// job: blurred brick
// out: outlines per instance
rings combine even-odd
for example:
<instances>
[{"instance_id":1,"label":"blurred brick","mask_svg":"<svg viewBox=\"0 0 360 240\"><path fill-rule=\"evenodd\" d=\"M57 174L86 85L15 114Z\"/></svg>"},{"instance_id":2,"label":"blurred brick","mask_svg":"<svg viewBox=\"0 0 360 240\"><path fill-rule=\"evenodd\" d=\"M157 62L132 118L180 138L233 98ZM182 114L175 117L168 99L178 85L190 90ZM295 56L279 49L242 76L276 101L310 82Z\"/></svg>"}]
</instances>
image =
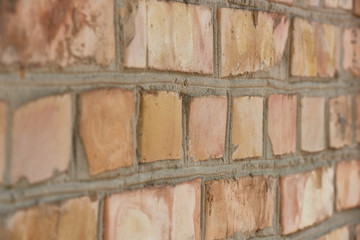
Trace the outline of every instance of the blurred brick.
<instances>
[{"instance_id":1,"label":"blurred brick","mask_svg":"<svg viewBox=\"0 0 360 240\"><path fill-rule=\"evenodd\" d=\"M352 128L351 105L351 98L350 94L345 96L342 96L335 98L330 99L329 103L330 107L330 120L329 127L330 143L330 147L335 148L340 148L350 144L352 141Z\"/></svg>"},{"instance_id":2,"label":"blurred brick","mask_svg":"<svg viewBox=\"0 0 360 240\"><path fill-rule=\"evenodd\" d=\"M226 127L227 111L227 101L226 97L219 97L210 96L204 97L193 98L190 103L189 116L189 128L188 132L189 136L189 158L194 158L195 161L200 160L206 160L212 158L220 158L223 156L224 148Z\"/></svg>"},{"instance_id":3,"label":"blurred brick","mask_svg":"<svg viewBox=\"0 0 360 240\"><path fill-rule=\"evenodd\" d=\"M233 98L232 109L232 144L235 150L232 155L232 160L238 159L242 159L252 157L257 157L262 156L263 138L263 97L251 97L247 96L243 97Z\"/></svg>"},{"instance_id":4,"label":"blurred brick","mask_svg":"<svg viewBox=\"0 0 360 240\"><path fill-rule=\"evenodd\" d=\"M221 239L233 237L235 233L240 232L245 234L249 234L265 228L272 227L275 202L276 188L274 179L261 176L254 177L244 177L236 180L230 179L224 179L205 182L205 239Z\"/></svg>"},{"instance_id":5,"label":"blurred brick","mask_svg":"<svg viewBox=\"0 0 360 240\"><path fill-rule=\"evenodd\" d=\"M200 239L200 219L201 179L191 181L179 184L174 187L169 186L131 191L115 194L105 199L104 208L104 240L119 239Z\"/></svg>"},{"instance_id":6,"label":"blurred brick","mask_svg":"<svg viewBox=\"0 0 360 240\"><path fill-rule=\"evenodd\" d=\"M350 232L349 227L348 225L341 228L336 229L325 235L317 239L318 240L350 240Z\"/></svg>"},{"instance_id":7,"label":"blurred brick","mask_svg":"<svg viewBox=\"0 0 360 240\"><path fill-rule=\"evenodd\" d=\"M354 16L355 14L358 18L360 15L360 1L358 0L354 0L353 5L354 3L353 10Z\"/></svg>"},{"instance_id":8,"label":"blurred brick","mask_svg":"<svg viewBox=\"0 0 360 240\"><path fill-rule=\"evenodd\" d=\"M134 147L133 147L135 132L134 128L135 124L135 105L134 92L118 89L105 89L86 92L81 94L81 107L80 132L85 148L91 174L96 174L121 167L128 167L132 165L134 160Z\"/></svg>"},{"instance_id":9,"label":"blurred brick","mask_svg":"<svg viewBox=\"0 0 360 240\"><path fill-rule=\"evenodd\" d=\"M325 99L320 97L304 97L301 101L301 150L309 152L316 152L321 151L325 149Z\"/></svg>"},{"instance_id":10,"label":"blurred brick","mask_svg":"<svg viewBox=\"0 0 360 240\"><path fill-rule=\"evenodd\" d=\"M271 142L274 155L279 155L293 153L296 151L296 125L297 99L296 95L271 95L268 99L268 132Z\"/></svg>"},{"instance_id":11,"label":"blurred brick","mask_svg":"<svg viewBox=\"0 0 360 240\"><path fill-rule=\"evenodd\" d=\"M320 4L320 0L305 0L307 6L319 6Z\"/></svg>"},{"instance_id":12,"label":"blurred brick","mask_svg":"<svg viewBox=\"0 0 360 240\"><path fill-rule=\"evenodd\" d=\"M268 0L271 2L282 3L287 5L292 6L294 2L294 0Z\"/></svg>"},{"instance_id":13,"label":"blurred brick","mask_svg":"<svg viewBox=\"0 0 360 240\"><path fill-rule=\"evenodd\" d=\"M336 208L338 211L340 210L352 208L360 206L360 160L352 161L343 161L337 163L336 172Z\"/></svg>"},{"instance_id":14,"label":"blurred brick","mask_svg":"<svg viewBox=\"0 0 360 240\"><path fill-rule=\"evenodd\" d=\"M72 137L72 98L70 94L44 97L33 101L26 104L16 110L13 117L12 152L11 175L12 183L16 183L21 178L25 176L30 183L42 181L51 177L55 170L62 172L66 170L70 162Z\"/></svg>"},{"instance_id":15,"label":"blurred brick","mask_svg":"<svg viewBox=\"0 0 360 240\"><path fill-rule=\"evenodd\" d=\"M334 187L333 183L334 177L334 172L333 168L324 167L308 172L299 173L281 177L280 182L280 220L283 234L289 234L305 228L324 220L333 214Z\"/></svg>"},{"instance_id":16,"label":"blurred brick","mask_svg":"<svg viewBox=\"0 0 360 240\"><path fill-rule=\"evenodd\" d=\"M140 116L140 131L139 144L141 157L139 159L141 163L146 163L160 160L177 159L182 159L182 99L176 92L170 92L160 91L156 93L141 93Z\"/></svg>"},{"instance_id":17,"label":"blurred brick","mask_svg":"<svg viewBox=\"0 0 360 240\"><path fill-rule=\"evenodd\" d=\"M53 0L50 5L47 0L34 0L30 2L25 0L18 0L10 4L7 0L0 3L0 20L3 24L0 30L0 36L3 36L0 45L0 63L7 65L14 64L37 66L47 64L64 66L79 62L84 63L95 63L106 66L114 59L115 55L114 22L114 5L112 0L80 0L76 1L62 0Z\"/></svg>"},{"instance_id":18,"label":"blurred brick","mask_svg":"<svg viewBox=\"0 0 360 240\"><path fill-rule=\"evenodd\" d=\"M218 12L221 48L221 76L224 77L255 72L260 70L265 71L269 70L271 66L278 64L282 59L287 40L290 21L286 15L282 15L275 13L224 8L220 8Z\"/></svg>"},{"instance_id":19,"label":"blurred brick","mask_svg":"<svg viewBox=\"0 0 360 240\"><path fill-rule=\"evenodd\" d=\"M355 232L356 230L356 240L360 240L360 224L357 224L356 227Z\"/></svg>"},{"instance_id":20,"label":"blurred brick","mask_svg":"<svg viewBox=\"0 0 360 240\"><path fill-rule=\"evenodd\" d=\"M360 142L360 94L358 96L357 94L355 101L356 101L355 105L356 103L356 139L359 144Z\"/></svg>"},{"instance_id":21,"label":"blurred brick","mask_svg":"<svg viewBox=\"0 0 360 240\"><path fill-rule=\"evenodd\" d=\"M6 164L6 142L7 120L7 112L8 114L7 104L5 101L1 101L0 99L0 183L2 183L4 179Z\"/></svg>"},{"instance_id":22,"label":"blurred brick","mask_svg":"<svg viewBox=\"0 0 360 240\"><path fill-rule=\"evenodd\" d=\"M325 7L330 8L338 8L347 10L351 10L352 8L352 0L325 0Z\"/></svg>"},{"instance_id":23,"label":"blurred brick","mask_svg":"<svg viewBox=\"0 0 360 240\"><path fill-rule=\"evenodd\" d=\"M343 50L344 54L343 59L343 66L345 70L349 70L353 74L359 77L360 73L360 39L359 41L360 35L360 28L349 28L344 30L343 39Z\"/></svg>"}]
</instances>

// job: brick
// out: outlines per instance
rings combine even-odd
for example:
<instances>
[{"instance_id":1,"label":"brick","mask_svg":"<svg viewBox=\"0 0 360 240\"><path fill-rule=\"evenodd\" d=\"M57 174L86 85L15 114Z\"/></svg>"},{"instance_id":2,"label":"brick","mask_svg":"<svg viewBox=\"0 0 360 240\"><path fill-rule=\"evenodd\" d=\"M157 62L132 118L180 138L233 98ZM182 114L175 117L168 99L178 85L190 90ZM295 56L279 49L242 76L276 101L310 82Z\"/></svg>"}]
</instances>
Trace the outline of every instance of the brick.
<instances>
[{"instance_id":1,"label":"brick","mask_svg":"<svg viewBox=\"0 0 360 240\"><path fill-rule=\"evenodd\" d=\"M232 143L234 150L232 157L233 160L246 158L253 157L257 157L262 156L263 138L263 98L259 97L251 97L247 96L243 97L233 98L232 109Z\"/></svg>"},{"instance_id":2,"label":"brick","mask_svg":"<svg viewBox=\"0 0 360 240\"><path fill-rule=\"evenodd\" d=\"M81 94L80 134L85 147L87 157L89 164L89 168L92 175L122 167L128 167L132 165L134 161L134 145L133 147L135 132L135 105L134 92L118 89L105 89L86 92Z\"/></svg>"},{"instance_id":3,"label":"brick","mask_svg":"<svg viewBox=\"0 0 360 240\"><path fill-rule=\"evenodd\" d=\"M356 227L355 232L356 230L356 240L360 240L360 224L357 224Z\"/></svg>"},{"instance_id":4,"label":"brick","mask_svg":"<svg viewBox=\"0 0 360 240\"><path fill-rule=\"evenodd\" d=\"M355 100L356 102L356 139L359 144L360 142L360 95L358 95Z\"/></svg>"},{"instance_id":5,"label":"brick","mask_svg":"<svg viewBox=\"0 0 360 240\"><path fill-rule=\"evenodd\" d=\"M304 97L301 101L301 150L309 152L316 152L321 151L325 149L325 99L320 97Z\"/></svg>"},{"instance_id":6,"label":"brick","mask_svg":"<svg viewBox=\"0 0 360 240\"><path fill-rule=\"evenodd\" d=\"M282 15L275 13L224 8L218 10L221 50L221 77L231 76L259 71L265 71L269 70L271 66L279 64L283 56L287 40L290 21L286 15Z\"/></svg>"},{"instance_id":7,"label":"brick","mask_svg":"<svg viewBox=\"0 0 360 240\"><path fill-rule=\"evenodd\" d=\"M338 211L355 207L360 206L360 160L355 160L353 161L346 161L338 162L336 168L336 208Z\"/></svg>"},{"instance_id":8,"label":"brick","mask_svg":"<svg viewBox=\"0 0 360 240\"><path fill-rule=\"evenodd\" d=\"M334 188L333 182L334 178L334 168L325 167L323 168L319 168L309 172L305 172L281 177L280 182L280 219L282 231L282 234L289 234L305 228L324 220L333 214Z\"/></svg>"},{"instance_id":9,"label":"brick","mask_svg":"<svg viewBox=\"0 0 360 240\"><path fill-rule=\"evenodd\" d=\"M223 157L225 139L227 112L227 97L219 97L209 96L207 97L203 97L193 98L190 103L189 112L189 128L188 132L189 136L189 158L193 158L195 161L200 160L206 160L212 158L219 158Z\"/></svg>"},{"instance_id":10,"label":"brick","mask_svg":"<svg viewBox=\"0 0 360 240\"><path fill-rule=\"evenodd\" d=\"M205 182L205 239L222 239L232 237L238 232L246 234L250 234L262 229L272 227L275 202L276 188L274 179L270 177L258 176L254 177L244 177L236 180L224 179Z\"/></svg>"},{"instance_id":11,"label":"brick","mask_svg":"<svg viewBox=\"0 0 360 240\"><path fill-rule=\"evenodd\" d=\"M213 28L211 11L209 7L186 4L175 2L169 2L153 0L149 0L147 6L147 28L148 50L149 67L153 69L203 73L206 74L211 74L213 70Z\"/></svg>"},{"instance_id":12,"label":"brick","mask_svg":"<svg viewBox=\"0 0 360 240\"><path fill-rule=\"evenodd\" d=\"M141 157L139 159L141 163L153 162L158 160L175 159L182 159L182 99L176 92L169 92L161 91L156 93L141 93L140 116L140 131L139 144Z\"/></svg>"},{"instance_id":13,"label":"brick","mask_svg":"<svg viewBox=\"0 0 360 240\"><path fill-rule=\"evenodd\" d=\"M112 0L89 0L69 1L59 0L53 1L51 5L45 0L33 0L30 5L27 0L19 0L10 5L10 3L2 3L0 17L0 21L4 23L0 31L0 35L3 36L0 46L0 63L7 65L14 64L37 66L39 65L52 64L64 66L76 63L88 63L95 62L101 65L108 66L115 56L114 21L114 8Z\"/></svg>"},{"instance_id":14,"label":"brick","mask_svg":"<svg viewBox=\"0 0 360 240\"><path fill-rule=\"evenodd\" d=\"M343 49L344 53L343 62L343 67L344 69L349 71L354 75L359 76L360 74L360 43L359 39L360 33L360 28L348 28L344 30L343 37Z\"/></svg>"},{"instance_id":15,"label":"brick","mask_svg":"<svg viewBox=\"0 0 360 240\"><path fill-rule=\"evenodd\" d=\"M194 239L200 239L200 218L201 180L197 179L192 181L176 185L175 187L167 186L156 188L143 189L115 194L109 197L105 198L104 209L104 240L117 239Z\"/></svg>"},{"instance_id":16,"label":"brick","mask_svg":"<svg viewBox=\"0 0 360 240\"><path fill-rule=\"evenodd\" d=\"M353 7L353 12L355 16L359 17L360 15L360 1L356 0L355 0L353 4L354 4Z\"/></svg>"},{"instance_id":17,"label":"brick","mask_svg":"<svg viewBox=\"0 0 360 240\"><path fill-rule=\"evenodd\" d=\"M296 152L296 121L297 103L297 99L296 95L271 95L268 99L268 132L272 146L273 151L274 155L280 155L292 153Z\"/></svg>"},{"instance_id":18,"label":"brick","mask_svg":"<svg viewBox=\"0 0 360 240\"><path fill-rule=\"evenodd\" d=\"M289 6L293 5L294 1L294 0L268 0L271 2L282 3L287 5L291 5Z\"/></svg>"},{"instance_id":19,"label":"brick","mask_svg":"<svg viewBox=\"0 0 360 240\"><path fill-rule=\"evenodd\" d=\"M352 141L352 128L351 105L351 98L350 94L345 96L342 96L335 98L330 99L329 103L330 107L330 120L329 127L330 143L330 147L335 148L340 148L350 144Z\"/></svg>"},{"instance_id":20,"label":"brick","mask_svg":"<svg viewBox=\"0 0 360 240\"><path fill-rule=\"evenodd\" d=\"M352 8L352 0L325 0L325 7L330 8L339 8L347 10L351 10Z\"/></svg>"},{"instance_id":21,"label":"brick","mask_svg":"<svg viewBox=\"0 0 360 240\"><path fill-rule=\"evenodd\" d=\"M305 1L307 6L319 6L320 4L320 0L307 0Z\"/></svg>"},{"instance_id":22,"label":"brick","mask_svg":"<svg viewBox=\"0 0 360 240\"><path fill-rule=\"evenodd\" d=\"M350 236L349 225L348 225L341 228L336 229L325 235L317 239L318 240L341 240L339 239L346 240L350 240Z\"/></svg>"},{"instance_id":23,"label":"brick","mask_svg":"<svg viewBox=\"0 0 360 240\"><path fill-rule=\"evenodd\" d=\"M7 108L7 104L5 101L1 101L0 99L0 183L2 183L4 179L6 164L6 141L7 119L7 112L8 112Z\"/></svg>"},{"instance_id":24,"label":"brick","mask_svg":"<svg viewBox=\"0 0 360 240\"><path fill-rule=\"evenodd\" d=\"M51 177L55 170L61 172L65 171L70 163L72 134L72 98L69 93L64 95L50 96L41 98L28 103L17 109L14 114L13 121L12 165L11 174L12 183L16 183L21 178L25 176L30 183L42 181Z\"/></svg>"}]
</instances>

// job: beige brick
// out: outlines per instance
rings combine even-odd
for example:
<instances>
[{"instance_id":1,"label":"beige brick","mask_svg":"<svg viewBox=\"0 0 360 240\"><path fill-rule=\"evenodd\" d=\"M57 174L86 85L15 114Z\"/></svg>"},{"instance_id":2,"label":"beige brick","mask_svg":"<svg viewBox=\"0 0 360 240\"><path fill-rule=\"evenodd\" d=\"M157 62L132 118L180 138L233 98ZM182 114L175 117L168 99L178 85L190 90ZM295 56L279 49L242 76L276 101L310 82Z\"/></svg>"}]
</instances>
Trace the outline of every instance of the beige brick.
<instances>
[{"instance_id":1,"label":"beige brick","mask_svg":"<svg viewBox=\"0 0 360 240\"><path fill-rule=\"evenodd\" d=\"M325 0L325 7L330 8L339 8L347 10L351 10L352 8L352 0Z\"/></svg>"},{"instance_id":2,"label":"beige brick","mask_svg":"<svg viewBox=\"0 0 360 240\"><path fill-rule=\"evenodd\" d=\"M258 71L265 71L269 70L271 66L278 64L282 59L288 36L288 30L290 21L286 15L280 15L276 13L271 13L259 11L253 11L224 8L219 8L218 13L220 34L221 52L221 77L250 73Z\"/></svg>"},{"instance_id":3,"label":"beige brick","mask_svg":"<svg viewBox=\"0 0 360 240\"><path fill-rule=\"evenodd\" d=\"M360 74L360 39L359 41L360 33L360 28L348 28L344 30L343 37L343 50L344 54L343 61L343 67L344 69L349 71L354 75L359 76Z\"/></svg>"},{"instance_id":4,"label":"beige brick","mask_svg":"<svg viewBox=\"0 0 360 240\"><path fill-rule=\"evenodd\" d=\"M282 233L285 234L289 234L305 228L324 220L333 214L334 188L333 182L334 178L334 168L323 167L325 168L319 168L309 172L299 173L281 177L280 182L280 218Z\"/></svg>"},{"instance_id":5,"label":"beige brick","mask_svg":"<svg viewBox=\"0 0 360 240\"><path fill-rule=\"evenodd\" d=\"M7 104L5 101L1 101L0 99L0 184L3 182L5 173L6 163L6 139L7 133L6 135L7 127L7 117L8 109Z\"/></svg>"},{"instance_id":6,"label":"beige brick","mask_svg":"<svg viewBox=\"0 0 360 240\"><path fill-rule=\"evenodd\" d=\"M360 93L359 96L358 94L355 100L356 102L356 139L359 144L360 142Z\"/></svg>"},{"instance_id":7,"label":"beige brick","mask_svg":"<svg viewBox=\"0 0 360 240\"><path fill-rule=\"evenodd\" d=\"M317 239L318 240L350 240L350 236L349 225L348 225L341 228L336 229L325 235Z\"/></svg>"},{"instance_id":8,"label":"beige brick","mask_svg":"<svg viewBox=\"0 0 360 240\"><path fill-rule=\"evenodd\" d=\"M234 148L234 151L232 155L232 160L238 159L242 159L252 157L257 157L262 156L263 138L263 98L259 97L251 97L247 96L243 97L233 98L232 109L232 144Z\"/></svg>"},{"instance_id":9,"label":"beige brick","mask_svg":"<svg viewBox=\"0 0 360 240\"><path fill-rule=\"evenodd\" d=\"M356 230L356 240L360 240L360 224L357 224L356 227L355 232Z\"/></svg>"},{"instance_id":10,"label":"beige brick","mask_svg":"<svg viewBox=\"0 0 360 240\"><path fill-rule=\"evenodd\" d=\"M105 89L86 92L81 94L81 105L80 128L80 132L85 148L91 174L96 174L121 167L128 167L132 165L134 161L134 145L135 128L135 105L134 92L118 89Z\"/></svg>"},{"instance_id":11,"label":"beige brick","mask_svg":"<svg viewBox=\"0 0 360 240\"><path fill-rule=\"evenodd\" d=\"M72 137L72 98L69 93L64 95L51 96L38 99L28 103L17 109L13 116L12 152L11 175L12 183L16 183L21 178L25 176L30 183L42 181L51 177L55 170L62 172L66 170L70 162Z\"/></svg>"},{"instance_id":12,"label":"beige brick","mask_svg":"<svg viewBox=\"0 0 360 240\"><path fill-rule=\"evenodd\" d=\"M289 6L293 5L294 1L294 0L268 0L271 2L282 3L287 5L291 5Z\"/></svg>"},{"instance_id":13,"label":"beige brick","mask_svg":"<svg viewBox=\"0 0 360 240\"><path fill-rule=\"evenodd\" d=\"M182 159L182 99L177 93L161 91L156 93L141 93L140 116L140 131L139 144L141 157L140 158L140 163L145 163L169 159Z\"/></svg>"}]
</instances>

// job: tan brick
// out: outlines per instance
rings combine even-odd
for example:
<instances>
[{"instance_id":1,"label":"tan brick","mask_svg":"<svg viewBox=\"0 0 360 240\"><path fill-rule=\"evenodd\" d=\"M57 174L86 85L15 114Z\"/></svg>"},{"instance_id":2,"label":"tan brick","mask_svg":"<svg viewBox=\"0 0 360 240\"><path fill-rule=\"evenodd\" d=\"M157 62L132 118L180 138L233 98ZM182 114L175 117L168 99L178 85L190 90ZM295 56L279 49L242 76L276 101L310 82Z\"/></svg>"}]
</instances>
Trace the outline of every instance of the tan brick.
<instances>
[{"instance_id":1,"label":"tan brick","mask_svg":"<svg viewBox=\"0 0 360 240\"><path fill-rule=\"evenodd\" d=\"M211 11L209 7L184 4L184 3L149 0L147 6L147 30L149 67L161 70L168 70L190 72L195 72L207 74L211 74L213 70L213 31Z\"/></svg>"},{"instance_id":2,"label":"tan brick","mask_svg":"<svg viewBox=\"0 0 360 240\"><path fill-rule=\"evenodd\" d=\"M227 112L227 101L226 97L221 97L209 96L207 97L203 97L193 98L190 103L189 116L189 128L188 132L189 136L189 158L194 158L195 161L200 160L206 160L212 158L219 158L223 157L225 139Z\"/></svg>"},{"instance_id":3,"label":"tan brick","mask_svg":"<svg viewBox=\"0 0 360 240\"><path fill-rule=\"evenodd\" d=\"M55 170L62 172L66 170L70 162L72 135L72 98L70 94L52 96L41 98L28 103L16 110L13 116L13 132L11 174L12 183L16 183L21 177L26 177L30 183L38 182L50 178Z\"/></svg>"},{"instance_id":4,"label":"tan brick","mask_svg":"<svg viewBox=\"0 0 360 240\"><path fill-rule=\"evenodd\" d=\"M317 239L318 240L350 240L350 236L349 225L348 225L341 228L336 229L325 235Z\"/></svg>"},{"instance_id":5,"label":"tan brick","mask_svg":"<svg viewBox=\"0 0 360 240\"><path fill-rule=\"evenodd\" d=\"M5 101L1 101L0 99L0 183L2 183L4 179L6 164L6 142L7 120L7 112L8 112L7 108L7 104Z\"/></svg>"},{"instance_id":6,"label":"tan brick","mask_svg":"<svg viewBox=\"0 0 360 240\"><path fill-rule=\"evenodd\" d=\"M293 153L296 151L296 125L297 99L296 95L271 95L268 99L268 132L272 146L273 151L274 155L279 155Z\"/></svg>"},{"instance_id":7,"label":"tan brick","mask_svg":"<svg viewBox=\"0 0 360 240\"><path fill-rule=\"evenodd\" d=\"M105 89L86 92L81 95L81 105L80 132L85 148L91 174L96 174L121 167L128 167L132 165L134 160L134 147L133 147L135 132L135 105L134 92L118 89Z\"/></svg>"},{"instance_id":8,"label":"tan brick","mask_svg":"<svg viewBox=\"0 0 360 240\"><path fill-rule=\"evenodd\" d=\"M356 100L355 98L356 104L356 139L359 144L360 142L360 95L357 95Z\"/></svg>"},{"instance_id":9,"label":"tan brick","mask_svg":"<svg viewBox=\"0 0 360 240\"><path fill-rule=\"evenodd\" d=\"M360 240L360 224L357 224L356 227L356 231L355 229L356 233L356 240Z\"/></svg>"},{"instance_id":10,"label":"tan brick","mask_svg":"<svg viewBox=\"0 0 360 240\"><path fill-rule=\"evenodd\" d=\"M355 16L356 15L358 18L360 15L360 1L358 0L354 0L353 12Z\"/></svg>"},{"instance_id":11,"label":"tan brick","mask_svg":"<svg viewBox=\"0 0 360 240\"><path fill-rule=\"evenodd\" d=\"M220 34L221 52L221 76L223 77L242 74L259 71L260 70L265 71L269 70L271 66L278 64L282 58L286 44L288 35L288 30L290 21L286 15L281 15L273 13L224 8L220 8L218 12Z\"/></svg>"},{"instance_id":12,"label":"tan brick","mask_svg":"<svg viewBox=\"0 0 360 240\"><path fill-rule=\"evenodd\" d=\"M342 96L335 98L330 99L329 103L330 105L330 120L329 127L330 143L330 147L335 148L340 148L350 144L352 141L352 129L351 106L351 98L350 94L345 96Z\"/></svg>"},{"instance_id":13,"label":"tan brick","mask_svg":"<svg viewBox=\"0 0 360 240\"><path fill-rule=\"evenodd\" d=\"M360 34L360 28L348 28L344 30L343 39L343 50L344 54L343 61L343 69L348 70L358 77L360 74L360 42L359 38Z\"/></svg>"},{"instance_id":14,"label":"tan brick","mask_svg":"<svg viewBox=\"0 0 360 240\"><path fill-rule=\"evenodd\" d=\"M339 8L347 10L351 10L352 8L352 0L325 0L325 7L330 8Z\"/></svg>"},{"instance_id":15,"label":"tan brick","mask_svg":"<svg viewBox=\"0 0 360 240\"><path fill-rule=\"evenodd\" d=\"M205 182L205 239L222 239L234 236L235 233L240 232L246 234L253 233L264 228L272 227L275 201L275 183L274 179L260 176L254 177L244 177L236 180L224 179Z\"/></svg>"},{"instance_id":16,"label":"tan brick","mask_svg":"<svg viewBox=\"0 0 360 240\"><path fill-rule=\"evenodd\" d=\"M263 138L263 98L259 97L251 97L248 96L244 97L233 98L232 109L232 144L235 150L232 155L232 160L238 159L242 159L252 157L257 157L262 156Z\"/></svg>"},{"instance_id":17,"label":"tan brick","mask_svg":"<svg viewBox=\"0 0 360 240\"><path fill-rule=\"evenodd\" d=\"M289 6L293 5L294 1L294 0L268 0L271 2L282 3L287 5L291 5Z\"/></svg>"},{"instance_id":18,"label":"tan brick","mask_svg":"<svg viewBox=\"0 0 360 240\"><path fill-rule=\"evenodd\" d=\"M305 1L307 6L319 6L320 4L320 0L307 0Z\"/></svg>"},{"instance_id":19,"label":"tan brick","mask_svg":"<svg viewBox=\"0 0 360 240\"><path fill-rule=\"evenodd\" d=\"M336 208L338 211L340 210L352 208L360 206L360 160L355 161L343 161L337 163L336 172Z\"/></svg>"},{"instance_id":20,"label":"tan brick","mask_svg":"<svg viewBox=\"0 0 360 240\"><path fill-rule=\"evenodd\" d=\"M198 240L200 237L200 215L201 181L199 179L179 184L174 187L168 186L157 188L143 189L115 194L105 199L104 210L104 240L117 239L192 239Z\"/></svg>"},{"instance_id":21,"label":"tan brick","mask_svg":"<svg viewBox=\"0 0 360 240\"><path fill-rule=\"evenodd\" d=\"M161 91L156 93L141 93L140 116L140 131L139 144L141 157L139 162L144 163L153 162L158 160L175 159L182 159L182 100L178 93Z\"/></svg>"},{"instance_id":22,"label":"tan brick","mask_svg":"<svg viewBox=\"0 0 360 240\"><path fill-rule=\"evenodd\" d=\"M325 149L325 99L320 97L304 97L301 101L301 150L309 152L316 152L321 151Z\"/></svg>"},{"instance_id":23,"label":"tan brick","mask_svg":"<svg viewBox=\"0 0 360 240\"><path fill-rule=\"evenodd\" d=\"M7 64L11 64L18 63L22 65L41 65L54 63L57 65L64 66L75 63L88 63L95 62L101 65L109 65L115 56L114 21L114 8L112 0L84 0L72 1L56 0L49 4L47 0L33 0L30 5L27 0L19 0L11 6L3 2L0 11L0 22L4 23L0 31L0 35L3 36L0 46L0 63Z\"/></svg>"},{"instance_id":24,"label":"tan brick","mask_svg":"<svg viewBox=\"0 0 360 240\"><path fill-rule=\"evenodd\" d=\"M281 211L280 219L282 231L283 234L289 234L305 228L322 221L332 215L333 211L334 189L333 183L334 177L334 169L332 168L324 167L308 172L299 173L281 177L280 182L280 213Z\"/></svg>"}]
</instances>

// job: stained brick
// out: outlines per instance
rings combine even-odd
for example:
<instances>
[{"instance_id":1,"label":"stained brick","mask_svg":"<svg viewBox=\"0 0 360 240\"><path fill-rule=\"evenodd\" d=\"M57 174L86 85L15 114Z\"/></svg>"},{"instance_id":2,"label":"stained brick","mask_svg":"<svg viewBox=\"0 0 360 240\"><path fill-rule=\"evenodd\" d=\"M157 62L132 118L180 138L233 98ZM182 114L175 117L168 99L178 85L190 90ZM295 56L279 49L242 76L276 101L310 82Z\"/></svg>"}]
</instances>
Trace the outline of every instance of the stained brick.
<instances>
[{"instance_id":1,"label":"stained brick","mask_svg":"<svg viewBox=\"0 0 360 240\"><path fill-rule=\"evenodd\" d=\"M360 95L358 95L355 100L356 102L356 139L359 144L360 142Z\"/></svg>"},{"instance_id":2,"label":"stained brick","mask_svg":"<svg viewBox=\"0 0 360 240\"><path fill-rule=\"evenodd\" d=\"M234 148L234 151L232 155L232 159L240 159L252 157L257 157L262 156L263 138L263 98L259 97L247 97L243 97L233 98L232 109L232 144Z\"/></svg>"},{"instance_id":3,"label":"stained brick","mask_svg":"<svg viewBox=\"0 0 360 240\"><path fill-rule=\"evenodd\" d=\"M339 8L343 9L348 10L352 9L352 0L325 0L325 6L328 8Z\"/></svg>"},{"instance_id":4,"label":"stained brick","mask_svg":"<svg viewBox=\"0 0 360 240\"><path fill-rule=\"evenodd\" d=\"M182 155L182 99L177 93L160 91L156 93L141 93L140 116L140 131L139 144L141 157L140 158L140 162L144 163L158 161L156 160L177 159L181 159Z\"/></svg>"},{"instance_id":5,"label":"stained brick","mask_svg":"<svg viewBox=\"0 0 360 240\"><path fill-rule=\"evenodd\" d=\"M347 209L355 207L360 206L360 160L355 161L343 161L337 163L336 172L336 207L338 211L340 210Z\"/></svg>"},{"instance_id":6,"label":"stained brick","mask_svg":"<svg viewBox=\"0 0 360 240\"><path fill-rule=\"evenodd\" d=\"M341 228L336 229L325 235L317 239L318 240L350 240L350 234L349 227L348 225Z\"/></svg>"},{"instance_id":7,"label":"stained brick","mask_svg":"<svg viewBox=\"0 0 360 240\"><path fill-rule=\"evenodd\" d=\"M334 148L340 148L350 144L352 141L352 129L351 106L351 98L348 94L347 96L342 96L335 98L330 99L330 119L329 128L330 142L330 146Z\"/></svg>"},{"instance_id":8,"label":"stained brick","mask_svg":"<svg viewBox=\"0 0 360 240\"><path fill-rule=\"evenodd\" d=\"M66 95L51 96L38 99L28 103L16 110L13 117L12 152L11 179L14 184L21 178L25 176L30 183L38 182L50 178L55 170L62 172L67 169L70 161L72 136L72 116L71 95L65 94Z\"/></svg>"},{"instance_id":9,"label":"stained brick","mask_svg":"<svg viewBox=\"0 0 360 240\"><path fill-rule=\"evenodd\" d=\"M273 152L275 155L279 155L293 153L296 151L296 121L297 101L297 97L294 95L271 95L268 99L268 132L272 146Z\"/></svg>"},{"instance_id":10,"label":"stained brick","mask_svg":"<svg viewBox=\"0 0 360 240\"><path fill-rule=\"evenodd\" d=\"M134 92L118 89L105 89L92 91L81 94L81 109L80 132L85 148L91 174L96 174L121 167L127 167L132 165L134 160L134 147L133 147L135 132L134 128L135 124L135 105Z\"/></svg>"},{"instance_id":11,"label":"stained brick","mask_svg":"<svg viewBox=\"0 0 360 240\"><path fill-rule=\"evenodd\" d=\"M333 181L334 177L334 172L333 168L325 167L323 168L319 168L309 172L305 172L281 177L280 182L280 219L282 231L283 234L289 234L305 228L322 221L332 215L333 211L334 191Z\"/></svg>"},{"instance_id":12,"label":"stained brick","mask_svg":"<svg viewBox=\"0 0 360 240\"><path fill-rule=\"evenodd\" d=\"M320 97L304 97L301 101L301 148L303 151L314 152L320 151L325 149L325 99Z\"/></svg>"},{"instance_id":13,"label":"stained brick","mask_svg":"<svg viewBox=\"0 0 360 240\"><path fill-rule=\"evenodd\" d=\"M344 54L343 61L343 66L345 70L349 70L353 74L359 77L360 73L360 43L359 39L360 33L360 28L349 28L344 30L343 37L343 50Z\"/></svg>"},{"instance_id":14,"label":"stained brick","mask_svg":"<svg viewBox=\"0 0 360 240\"><path fill-rule=\"evenodd\" d=\"M176 185L175 187L167 186L158 188L142 189L134 191L115 194L105 199L104 210L104 240L117 239L155 239L194 239L198 240L200 237L200 196L201 192L200 183L202 182L199 179Z\"/></svg>"},{"instance_id":15,"label":"stained brick","mask_svg":"<svg viewBox=\"0 0 360 240\"><path fill-rule=\"evenodd\" d=\"M189 157L198 160L206 160L212 158L220 158L223 156L224 148L226 127L227 111L227 101L226 97L218 97L211 96L207 97L192 98L189 111L189 150Z\"/></svg>"},{"instance_id":16,"label":"stained brick","mask_svg":"<svg viewBox=\"0 0 360 240\"><path fill-rule=\"evenodd\" d=\"M0 183L2 183L4 179L5 170L6 164L6 137L7 115L7 111L8 113L7 107L7 103L4 101L0 101Z\"/></svg>"},{"instance_id":17,"label":"stained brick","mask_svg":"<svg viewBox=\"0 0 360 240\"><path fill-rule=\"evenodd\" d=\"M265 228L272 227L275 201L275 182L273 178L267 178L259 175L255 177L244 177L236 180L224 179L205 182L205 239L223 239L233 236L237 232L249 234Z\"/></svg>"},{"instance_id":18,"label":"stained brick","mask_svg":"<svg viewBox=\"0 0 360 240\"><path fill-rule=\"evenodd\" d=\"M220 33L221 53L221 76L223 77L259 71L260 70L265 71L269 70L271 66L278 64L282 58L287 40L289 24L290 21L286 15L257 11L251 11L235 9L220 8L218 13Z\"/></svg>"}]
</instances>

